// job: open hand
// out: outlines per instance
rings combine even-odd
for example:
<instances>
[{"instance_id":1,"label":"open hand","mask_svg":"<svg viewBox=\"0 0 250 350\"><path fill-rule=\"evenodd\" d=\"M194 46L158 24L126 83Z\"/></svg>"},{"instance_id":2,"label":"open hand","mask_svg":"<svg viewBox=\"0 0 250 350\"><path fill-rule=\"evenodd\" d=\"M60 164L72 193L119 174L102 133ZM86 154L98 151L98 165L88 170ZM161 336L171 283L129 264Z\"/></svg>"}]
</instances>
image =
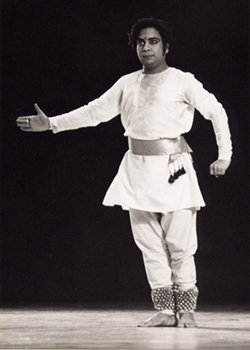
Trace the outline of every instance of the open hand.
<instances>
[{"instance_id":1,"label":"open hand","mask_svg":"<svg viewBox=\"0 0 250 350\"><path fill-rule=\"evenodd\" d=\"M219 159L210 165L210 175L213 175L218 178L220 176L225 175L226 171L230 164L230 162L229 160L225 160Z\"/></svg>"},{"instance_id":2,"label":"open hand","mask_svg":"<svg viewBox=\"0 0 250 350\"><path fill-rule=\"evenodd\" d=\"M16 120L17 124L17 125L21 130L29 132L39 132L49 130L49 120L48 118L40 108L39 108L37 104L34 105L37 113L37 115L26 116L20 117Z\"/></svg>"}]
</instances>

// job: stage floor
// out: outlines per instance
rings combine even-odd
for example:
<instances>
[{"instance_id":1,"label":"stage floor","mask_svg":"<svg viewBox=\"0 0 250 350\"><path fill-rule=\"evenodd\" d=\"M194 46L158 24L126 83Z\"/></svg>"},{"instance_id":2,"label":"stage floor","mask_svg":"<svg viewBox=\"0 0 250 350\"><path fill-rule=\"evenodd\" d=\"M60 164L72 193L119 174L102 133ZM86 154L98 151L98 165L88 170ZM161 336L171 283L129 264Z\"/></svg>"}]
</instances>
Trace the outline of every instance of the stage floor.
<instances>
[{"instance_id":1,"label":"stage floor","mask_svg":"<svg viewBox=\"0 0 250 350\"><path fill-rule=\"evenodd\" d=\"M2 307L0 319L0 349L109 349L250 349L250 307L236 306L232 307L200 307L196 313L196 320L199 328L191 329L158 327L154 328L145 328L135 327L138 323L154 314L150 305L125 305L120 306L108 305L68 306L62 307L54 306L46 307L41 305L34 307Z\"/></svg>"}]
</instances>

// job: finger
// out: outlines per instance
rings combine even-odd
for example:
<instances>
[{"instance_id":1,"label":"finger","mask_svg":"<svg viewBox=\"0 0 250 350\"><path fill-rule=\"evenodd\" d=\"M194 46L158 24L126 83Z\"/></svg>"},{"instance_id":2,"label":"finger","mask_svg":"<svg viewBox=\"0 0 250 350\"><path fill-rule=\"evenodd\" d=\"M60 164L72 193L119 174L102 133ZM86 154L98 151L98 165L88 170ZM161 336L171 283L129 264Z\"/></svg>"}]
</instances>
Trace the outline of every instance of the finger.
<instances>
[{"instance_id":1,"label":"finger","mask_svg":"<svg viewBox=\"0 0 250 350\"><path fill-rule=\"evenodd\" d=\"M30 128L30 118L27 118L20 121L17 121L17 126L20 127L25 127L29 126Z\"/></svg>"},{"instance_id":2,"label":"finger","mask_svg":"<svg viewBox=\"0 0 250 350\"><path fill-rule=\"evenodd\" d=\"M34 116L21 116L23 117L18 117L16 120L16 122L20 122L23 121L28 120Z\"/></svg>"},{"instance_id":3,"label":"finger","mask_svg":"<svg viewBox=\"0 0 250 350\"><path fill-rule=\"evenodd\" d=\"M218 179L219 176L221 176L225 175L225 172L221 170L218 169L215 173L215 175Z\"/></svg>"},{"instance_id":4,"label":"finger","mask_svg":"<svg viewBox=\"0 0 250 350\"><path fill-rule=\"evenodd\" d=\"M215 172L214 167L212 164L210 167L210 175L215 175Z\"/></svg>"},{"instance_id":5,"label":"finger","mask_svg":"<svg viewBox=\"0 0 250 350\"><path fill-rule=\"evenodd\" d=\"M17 126L22 127L20 126L25 126L30 124L30 121L26 119L26 120L21 121L17 122Z\"/></svg>"},{"instance_id":6,"label":"finger","mask_svg":"<svg viewBox=\"0 0 250 350\"><path fill-rule=\"evenodd\" d=\"M225 173L225 169L222 167L217 167L217 169L216 173L219 175L224 175Z\"/></svg>"},{"instance_id":7,"label":"finger","mask_svg":"<svg viewBox=\"0 0 250 350\"><path fill-rule=\"evenodd\" d=\"M34 105L34 106L38 114L44 114L42 110L40 108L37 103L35 104Z\"/></svg>"},{"instance_id":8,"label":"finger","mask_svg":"<svg viewBox=\"0 0 250 350\"><path fill-rule=\"evenodd\" d=\"M30 128L21 127L20 130L27 132L31 132L33 130Z\"/></svg>"},{"instance_id":9,"label":"finger","mask_svg":"<svg viewBox=\"0 0 250 350\"><path fill-rule=\"evenodd\" d=\"M217 169L219 168L214 165L213 165L211 166L210 167L210 175L212 175L216 177L217 179L221 174L221 172Z\"/></svg>"}]
</instances>

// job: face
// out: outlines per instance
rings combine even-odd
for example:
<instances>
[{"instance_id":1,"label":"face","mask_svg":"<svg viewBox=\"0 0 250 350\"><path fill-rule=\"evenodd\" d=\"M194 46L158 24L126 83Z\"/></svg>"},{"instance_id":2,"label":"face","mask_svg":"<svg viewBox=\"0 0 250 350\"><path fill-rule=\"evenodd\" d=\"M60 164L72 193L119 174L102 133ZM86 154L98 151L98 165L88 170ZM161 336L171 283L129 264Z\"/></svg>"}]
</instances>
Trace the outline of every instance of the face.
<instances>
[{"instance_id":1,"label":"face","mask_svg":"<svg viewBox=\"0 0 250 350\"><path fill-rule=\"evenodd\" d=\"M139 59L142 64L145 73L157 73L162 71L166 69L167 65L166 64L165 57L168 50L164 50L164 46L159 31L154 28L146 28L141 30L138 36L137 41L137 54Z\"/></svg>"}]
</instances>

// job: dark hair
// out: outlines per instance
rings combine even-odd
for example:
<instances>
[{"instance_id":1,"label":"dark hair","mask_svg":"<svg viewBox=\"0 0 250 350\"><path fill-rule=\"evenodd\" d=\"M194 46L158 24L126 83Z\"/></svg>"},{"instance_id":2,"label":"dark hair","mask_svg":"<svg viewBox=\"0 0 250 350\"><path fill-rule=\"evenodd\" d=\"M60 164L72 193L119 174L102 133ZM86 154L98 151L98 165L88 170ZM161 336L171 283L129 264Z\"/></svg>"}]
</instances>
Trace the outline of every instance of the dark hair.
<instances>
[{"instance_id":1,"label":"dark hair","mask_svg":"<svg viewBox=\"0 0 250 350\"><path fill-rule=\"evenodd\" d=\"M173 38L172 29L170 25L165 21L151 17L152 18L147 18L139 19L133 26L130 33L128 35L129 41L128 39L128 44L133 48L135 48L137 43L137 39L139 34L141 30L147 28L152 27L159 31L160 34L163 42L164 48L171 43Z\"/></svg>"}]
</instances>

